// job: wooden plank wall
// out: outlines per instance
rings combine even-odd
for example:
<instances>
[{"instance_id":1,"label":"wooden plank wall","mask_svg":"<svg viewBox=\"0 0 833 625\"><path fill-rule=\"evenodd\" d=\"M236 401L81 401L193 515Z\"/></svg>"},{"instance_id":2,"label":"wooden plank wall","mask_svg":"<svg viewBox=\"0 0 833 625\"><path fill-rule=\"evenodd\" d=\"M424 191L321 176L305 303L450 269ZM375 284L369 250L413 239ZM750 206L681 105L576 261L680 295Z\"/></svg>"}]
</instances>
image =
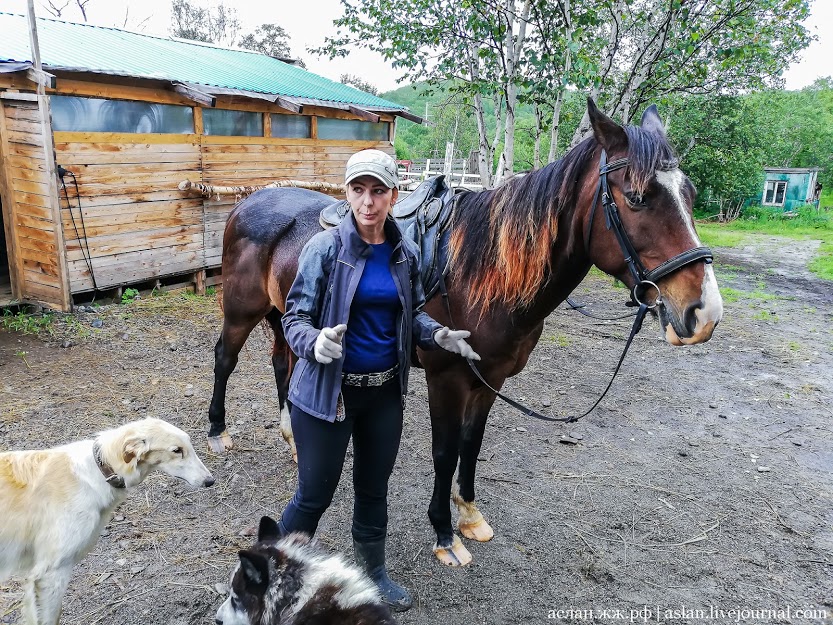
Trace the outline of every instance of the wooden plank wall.
<instances>
[{"instance_id":1,"label":"wooden plank wall","mask_svg":"<svg viewBox=\"0 0 833 625\"><path fill-rule=\"evenodd\" d=\"M21 94L19 99L4 97L0 102L0 133L2 137L3 182L8 187L4 197L4 210L10 222L7 226L12 230L10 255L11 269L14 279L16 297L28 298L65 308L68 295L64 290L61 274L60 246L53 213L54 183L50 180L46 161L45 128L43 112L34 96L25 97Z\"/></svg>"},{"instance_id":2,"label":"wooden plank wall","mask_svg":"<svg viewBox=\"0 0 833 625\"><path fill-rule=\"evenodd\" d=\"M357 151L370 148L379 149L393 154L393 147L388 141L375 144L364 142L275 138L202 136L202 181L207 184L236 186L266 184L279 179L295 179L342 184L347 160ZM220 199L205 199L205 267L210 268L219 266L221 262L223 232L228 214L236 202L234 197Z\"/></svg>"},{"instance_id":3,"label":"wooden plank wall","mask_svg":"<svg viewBox=\"0 0 833 625\"><path fill-rule=\"evenodd\" d=\"M90 270L84 256L87 246L96 284L99 289L144 281L163 276L196 271L205 266L203 223L203 203L201 198L185 195L176 188L182 179L201 179L199 136L195 135L54 132L57 162L75 175L78 183L78 194L70 177L65 178L69 200L61 193L62 218L67 250L71 291L75 293L92 290L93 286ZM87 244L82 248L85 231Z\"/></svg>"}]
</instances>

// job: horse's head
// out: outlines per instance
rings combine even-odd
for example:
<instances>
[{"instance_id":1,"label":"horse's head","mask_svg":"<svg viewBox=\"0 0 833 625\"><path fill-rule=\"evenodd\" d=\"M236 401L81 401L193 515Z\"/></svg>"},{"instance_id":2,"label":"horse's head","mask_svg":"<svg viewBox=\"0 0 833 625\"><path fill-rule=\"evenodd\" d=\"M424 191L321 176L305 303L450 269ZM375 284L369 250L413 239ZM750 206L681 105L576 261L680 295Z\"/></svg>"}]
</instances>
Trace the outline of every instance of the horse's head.
<instances>
[{"instance_id":1,"label":"horse's head","mask_svg":"<svg viewBox=\"0 0 833 625\"><path fill-rule=\"evenodd\" d=\"M639 126L622 127L604 114L589 99L588 112L596 141L606 153L608 165L627 158L627 165L610 171L607 175L610 197L616 204L624 231L645 271L650 272L671 259L686 258L683 253L703 247L694 227L692 207L696 192L692 183L680 169L666 137L662 122L654 105L646 110ZM693 344L708 341L722 316L723 307L712 265L701 258L654 279L659 290L657 311L666 341L674 345ZM619 243L600 200L593 223L588 210L585 225L591 260L600 268L633 288L637 281L628 265ZM640 287L641 299L652 301L657 297L656 289ZM588 178L594 187L584 189L585 196L593 197L600 177L592 173Z\"/></svg>"}]
</instances>

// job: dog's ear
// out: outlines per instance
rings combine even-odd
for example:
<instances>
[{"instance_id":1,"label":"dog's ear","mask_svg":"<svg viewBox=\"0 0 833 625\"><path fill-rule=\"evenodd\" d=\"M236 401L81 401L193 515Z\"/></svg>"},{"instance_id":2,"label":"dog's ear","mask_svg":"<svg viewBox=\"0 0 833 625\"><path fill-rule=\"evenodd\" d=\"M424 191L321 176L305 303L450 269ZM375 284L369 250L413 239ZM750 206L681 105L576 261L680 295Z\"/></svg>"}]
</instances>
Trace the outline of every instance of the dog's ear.
<instances>
[{"instance_id":1,"label":"dog's ear","mask_svg":"<svg viewBox=\"0 0 833 625\"><path fill-rule=\"evenodd\" d=\"M269 567L268 560L260 554L250 550L241 550L239 554L241 565L241 571L244 577L245 583L248 588L254 588L263 591L267 588L269 581Z\"/></svg>"},{"instance_id":2,"label":"dog's ear","mask_svg":"<svg viewBox=\"0 0 833 625\"><path fill-rule=\"evenodd\" d=\"M277 522L272 518L268 516L263 516L260 521L258 532L258 542L271 541L277 541L281 536L279 526Z\"/></svg>"},{"instance_id":3,"label":"dog's ear","mask_svg":"<svg viewBox=\"0 0 833 625\"><path fill-rule=\"evenodd\" d=\"M149 451L149 446L145 437L138 435L131 435L126 438L124 443L122 455L125 463L129 464L140 461Z\"/></svg>"}]
</instances>

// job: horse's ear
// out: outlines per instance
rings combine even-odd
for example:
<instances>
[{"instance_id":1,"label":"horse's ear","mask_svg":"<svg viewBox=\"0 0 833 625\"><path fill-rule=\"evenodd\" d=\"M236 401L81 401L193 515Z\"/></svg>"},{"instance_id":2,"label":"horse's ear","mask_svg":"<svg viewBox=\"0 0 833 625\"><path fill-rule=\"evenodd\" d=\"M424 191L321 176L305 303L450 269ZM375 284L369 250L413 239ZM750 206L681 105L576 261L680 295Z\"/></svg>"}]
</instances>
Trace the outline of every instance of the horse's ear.
<instances>
[{"instance_id":1,"label":"horse's ear","mask_svg":"<svg viewBox=\"0 0 833 625\"><path fill-rule=\"evenodd\" d=\"M592 98L588 98L588 114L595 138L608 153L613 153L627 150L628 142L627 135L623 127L602 112L596 105Z\"/></svg>"},{"instance_id":2,"label":"horse's ear","mask_svg":"<svg viewBox=\"0 0 833 625\"><path fill-rule=\"evenodd\" d=\"M640 125L644 130L664 136L666 134L664 125L659 115L657 107L655 105L651 105L645 110L641 119Z\"/></svg>"}]
</instances>

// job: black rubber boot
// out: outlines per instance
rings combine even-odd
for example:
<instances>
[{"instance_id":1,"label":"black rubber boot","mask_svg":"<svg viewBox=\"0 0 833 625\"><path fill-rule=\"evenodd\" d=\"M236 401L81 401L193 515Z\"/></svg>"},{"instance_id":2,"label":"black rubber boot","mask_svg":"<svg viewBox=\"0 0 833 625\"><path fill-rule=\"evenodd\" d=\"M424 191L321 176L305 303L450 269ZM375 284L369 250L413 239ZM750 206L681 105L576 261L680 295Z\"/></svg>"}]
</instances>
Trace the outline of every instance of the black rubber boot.
<instances>
[{"instance_id":1,"label":"black rubber boot","mask_svg":"<svg viewBox=\"0 0 833 625\"><path fill-rule=\"evenodd\" d=\"M385 539L373 542L358 542L354 540L354 550L357 563L377 585L383 600L394 612L403 612L411 608L413 603L411 596L406 589L390 579L385 568Z\"/></svg>"}]
</instances>

